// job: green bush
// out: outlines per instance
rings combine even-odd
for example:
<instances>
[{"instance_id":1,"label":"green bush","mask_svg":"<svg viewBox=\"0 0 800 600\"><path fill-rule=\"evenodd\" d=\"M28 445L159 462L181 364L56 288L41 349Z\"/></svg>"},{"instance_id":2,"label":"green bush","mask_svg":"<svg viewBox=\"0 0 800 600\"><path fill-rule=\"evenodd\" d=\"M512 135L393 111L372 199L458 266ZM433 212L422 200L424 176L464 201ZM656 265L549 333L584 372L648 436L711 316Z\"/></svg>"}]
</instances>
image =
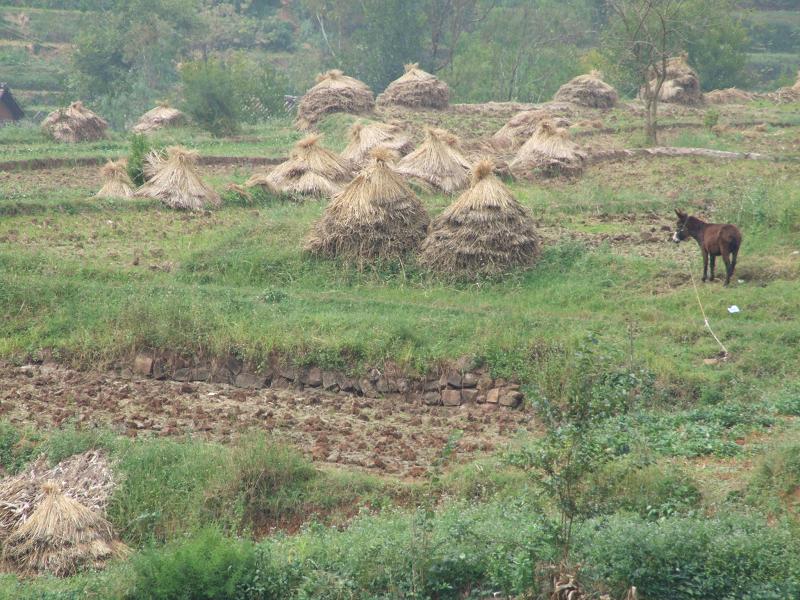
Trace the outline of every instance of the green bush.
<instances>
[{"instance_id":1,"label":"green bush","mask_svg":"<svg viewBox=\"0 0 800 600\"><path fill-rule=\"evenodd\" d=\"M288 514L295 514L303 508L305 485L318 474L309 461L304 458L294 449L271 442L262 434L253 434L235 446L228 454L226 463L209 484L207 495L209 508L219 522L227 522L239 529L252 525L259 525L276 520Z\"/></svg>"},{"instance_id":2,"label":"green bush","mask_svg":"<svg viewBox=\"0 0 800 600\"><path fill-rule=\"evenodd\" d=\"M619 460L608 464L591 479L587 495L595 505L597 513L610 514L620 511L634 512L643 518L654 519L691 512L699 508L702 499L699 489L693 480L679 467L672 465L647 464L643 465L636 464L631 461Z\"/></svg>"},{"instance_id":3,"label":"green bush","mask_svg":"<svg viewBox=\"0 0 800 600\"><path fill-rule=\"evenodd\" d=\"M224 537L217 529L205 529L190 539L145 552L133 560L136 576L134 589L128 597L139 600L171 600L179 598L205 600L237 600L250 597L268 597L248 594L256 578L256 552L252 542Z\"/></svg>"},{"instance_id":4,"label":"green bush","mask_svg":"<svg viewBox=\"0 0 800 600\"><path fill-rule=\"evenodd\" d=\"M257 63L240 55L235 55L227 60L214 58L185 63L181 70L184 99L183 108L197 124L216 135L228 135L238 132L241 122L256 122L278 114L282 107L285 84L274 69L264 63Z\"/></svg>"},{"instance_id":5,"label":"green bush","mask_svg":"<svg viewBox=\"0 0 800 600\"><path fill-rule=\"evenodd\" d=\"M650 600L687 600L701 598L738 599L762 599L797 598L800 591L800 543L787 526L771 527L760 518L736 515L719 518L695 517L673 518L652 522L623 515L590 522L580 533L576 548L584 568L584 584L611 592L612 597L622 597L629 586L636 586L641 597Z\"/></svg>"},{"instance_id":6,"label":"green bush","mask_svg":"<svg viewBox=\"0 0 800 600\"><path fill-rule=\"evenodd\" d=\"M150 144L146 135L142 134L135 134L131 137L130 148L127 161L127 168L128 174L134 184L141 187L145 182L145 177L144 170L147 154L153 149Z\"/></svg>"},{"instance_id":7,"label":"green bush","mask_svg":"<svg viewBox=\"0 0 800 600\"><path fill-rule=\"evenodd\" d=\"M768 507L772 513L782 513L787 507L796 513L800 508L800 503L795 495L800 489L800 443L791 443L771 449L764 454L757 464L752 478L748 486L747 499L753 505Z\"/></svg>"},{"instance_id":8,"label":"green bush","mask_svg":"<svg viewBox=\"0 0 800 600\"><path fill-rule=\"evenodd\" d=\"M0 420L0 466L7 471L11 473L15 473L21 470L36 453L37 437L21 431L9 422L5 420Z\"/></svg>"}]
</instances>

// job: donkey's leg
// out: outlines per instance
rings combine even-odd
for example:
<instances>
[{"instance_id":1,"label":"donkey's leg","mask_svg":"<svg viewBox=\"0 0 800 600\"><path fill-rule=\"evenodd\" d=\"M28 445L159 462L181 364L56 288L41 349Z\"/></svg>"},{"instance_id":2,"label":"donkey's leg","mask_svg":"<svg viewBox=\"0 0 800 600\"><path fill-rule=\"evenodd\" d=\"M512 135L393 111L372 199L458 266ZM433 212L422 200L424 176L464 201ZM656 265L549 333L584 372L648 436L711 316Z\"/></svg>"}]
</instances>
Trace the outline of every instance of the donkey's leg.
<instances>
[{"instance_id":1,"label":"donkey's leg","mask_svg":"<svg viewBox=\"0 0 800 600\"><path fill-rule=\"evenodd\" d=\"M721 254L726 266L726 272L725 287L729 284L732 271L731 263L730 258L730 254L728 250L724 249Z\"/></svg>"},{"instance_id":2,"label":"donkey's leg","mask_svg":"<svg viewBox=\"0 0 800 600\"><path fill-rule=\"evenodd\" d=\"M733 250L731 257L732 258L731 263L730 276L732 277L734 273L737 262L738 253L738 249L734 251Z\"/></svg>"},{"instance_id":3,"label":"donkey's leg","mask_svg":"<svg viewBox=\"0 0 800 600\"><path fill-rule=\"evenodd\" d=\"M703 264L704 262L703 271L703 275L702 280L704 283L707 279L708 269L709 256L708 252L704 249L702 250L703 256Z\"/></svg>"},{"instance_id":4,"label":"donkey's leg","mask_svg":"<svg viewBox=\"0 0 800 600\"><path fill-rule=\"evenodd\" d=\"M710 255L710 276L709 281L714 281L715 277L715 267L716 255Z\"/></svg>"}]
</instances>

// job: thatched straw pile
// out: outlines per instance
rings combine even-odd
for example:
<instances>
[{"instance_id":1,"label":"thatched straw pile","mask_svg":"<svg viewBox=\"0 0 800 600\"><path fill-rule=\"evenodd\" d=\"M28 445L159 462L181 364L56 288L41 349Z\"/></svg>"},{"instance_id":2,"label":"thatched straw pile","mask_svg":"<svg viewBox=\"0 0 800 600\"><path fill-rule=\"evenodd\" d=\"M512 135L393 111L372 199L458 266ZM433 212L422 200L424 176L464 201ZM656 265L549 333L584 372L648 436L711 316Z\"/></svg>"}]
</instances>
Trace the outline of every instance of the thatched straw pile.
<instances>
[{"instance_id":1,"label":"thatched straw pile","mask_svg":"<svg viewBox=\"0 0 800 600\"><path fill-rule=\"evenodd\" d=\"M34 509L43 499L41 485L47 481L56 481L70 497L101 514L104 512L114 486L113 474L106 453L93 450L65 459L52 468L48 468L46 456L40 457L23 473L3 478L0 482L0 543L9 536L12 531L29 519Z\"/></svg>"},{"instance_id":2,"label":"thatched straw pile","mask_svg":"<svg viewBox=\"0 0 800 600\"><path fill-rule=\"evenodd\" d=\"M145 133L163 128L181 126L187 122L187 118L184 113L174 108L164 105L160 105L145 113L139 120L137 124L133 127L132 131L136 133Z\"/></svg>"},{"instance_id":3,"label":"thatched straw pile","mask_svg":"<svg viewBox=\"0 0 800 600\"><path fill-rule=\"evenodd\" d=\"M659 94L659 100L663 102L690 105L702 104L703 96L698 75L688 64L688 57L685 53L667 60L666 77ZM656 84L656 72L651 72L650 90L654 89Z\"/></svg>"},{"instance_id":4,"label":"thatched straw pile","mask_svg":"<svg viewBox=\"0 0 800 600\"><path fill-rule=\"evenodd\" d=\"M221 197L201 180L196 167L199 156L197 152L178 146L167 148L165 157L157 153L151 153L148 157L145 173L148 181L135 192L137 196L159 199L171 208L186 210L201 210L210 205L217 206L221 204Z\"/></svg>"},{"instance_id":5,"label":"thatched straw pile","mask_svg":"<svg viewBox=\"0 0 800 600\"><path fill-rule=\"evenodd\" d=\"M101 175L104 180L104 186L97 192L96 197L105 198L128 198L134 196L133 184L127 172L126 162L123 158L117 161L108 161L101 169Z\"/></svg>"},{"instance_id":6,"label":"thatched straw pile","mask_svg":"<svg viewBox=\"0 0 800 600\"><path fill-rule=\"evenodd\" d=\"M102 568L107 560L127 554L127 547L114 539L111 526L101 515L62 493L56 482L48 482L42 485L43 498L26 522L13 531L3 544L3 563L20 573L28 575L47 573L62 577L72 575L84 568Z\"/></svg>"},{"instance_id":7,"label":"thatched straw pile","mask_svg":"<svg viewBox=\"0 0 800 600\"><path fill-rule=\"evenodd\" d=\"M556 116L548 109L532 109L517 113L499 130L492 136L491 141L492 145L500 149L517 149L525 143L534 133L540 122L551 119L558 127L568 127L572 124L565 118Z\"/></svg>"},{"instance_id":8,"label":"thatched straw pile","mask_svg":"<svg viewBox=\"0 0 800 600\"><path fill-rule=\"evenodd\" d=\"M105 138L108 125L106 121L84 106L81 101L76 101L66 108L57 109L48 115L41 125L42 129L56 141L67 142L93 141Z\"/></svg>"},{"instance_id":9,"label":"thatched straw pile","mask_svg":"<svg viewBox=\"0 0 800 600\"><path fill-rule=\"evenodd\" d=\"M397 171L405 176L417 178L448 194L464 189L469 183L469 175L470 164L460 151L458 138L452 134L442 129L427 128L424 142L415 150L402 159L397 166Z\"/></svg>"},{"instance_id":10,"label":"thatched straw pile","mask_svg":"<svg viewBox=\"0 0 800 600\"><path fill-rule=\"evenodd\" d=\"M491 161L483 160L477 164L473 171L471 187L434 220L429 234L423 244L419 261L431 269L449 275L472 278L482 275L499 273L514 267L531 265L539 255L540 244L533 220L528 210L518 203L505 185L492 173L493 167Z\"/></svg>"},{"instance_id":11,"label":"thatched straw pile","mask_svg":"<svg viewBox=\"0 0 800 600\"><path fill-rule=\"evenodd\" d=\"M413 145L408 135L398 126L379 122L363 123L358 122L352 125L349 133L350 142L340 156L356 168L361 168L369 162L370 154L373 149L380 147L391 151L397 160L413 150Z\"/></svg>"},{"instance_id":12,"label":"thatched straw pile","mask_svg":"<svg viewBox=\"0 0 800 600\"><path fill-rule=\"evenodd\" d=\"M793 86L779 88L777 91L764 94L764 97L774 102L781 103L793 103L800 100L800 73L799 71L797 80Z\"/></svg>"},{"instance_id":13,"label":"thatched straw pile","mask_svg":"<svg viewBox=\"0 0 800 600\"><path fill-rule=\"evenodd\" d=\"M367 85L356 79L346 76L339 70L331 70L318 76L316 85L306 92L298 104L298 117L296 123L299 128L308 129L326 114L336 112L353 113L357 114L371 111L374 107L374 100L372 92Z\"/></svg>"},{"instance_id":14,"label":"thatched straw pile","mask_svg":"<svg viewBox=\"0 0 800 600\"><path fill-rule=\"evenodd\" d=\"M435 76L419 68L417 63L405 65L405 74L391 83L382 94L378 96L377 102L381 105L399 105L414 108L424 107L442 109L448 107L450 92L449 87Z\"/></svg>"},{"instance_id":15,"label":"thatched straw pile","mask_svg":"<svg viewBox=\"0 0 800 600\"><path fill-rule=\"evenodd\" d=\"M703 95L706 103L718 105L729 104L743 104L751 101L757 98L757 94L733 87L728 89L714 90Z\"/></svg>"},{"instance_id":16,"label":"thatched straw pile","mask_svg":"<svg viewBox=\"0 0 800 600\"><path fill-rule=\"evenodd\" d=\"M547 176L571 176L578 175L583 171L587 157L569 137L566 129L560 128L551 120L544 120L539 123L536 130L529 140L521 147L510 165L511 170L514 175L520 177L530 177L535 171Z\"/></svg>"},{"instance_id":17,"label":"thatched straw pile","mask_svg":"<svg viewBox=\"0 0 800 600\"><path fill-rule=\"evenodd\" d=\"M345 189L332 200L322 217L315 225L307 239L306 250L314 254L330 257L342 257L359 260L397 258L418 247L425 236L429 222L429 218L421 202L399 174L392 170L389 164L393 153L383 148L377 148L372 151L373 162L361 172L355 178Z\"/></svg>"},{"instance_id":18,"label":"thatched straw pile","mask_svg":"<svg viewBox=\"0 0 800 600\"><path fill-rule=\"evenodd\" d=\"M345 160L319 144L320 135L310 135L296 143L288 160L278 166L266 176L265 181L281 192L298 195L330 198L341 190L343 185L350 181L352 177L351 165Z\"/></svg>"},{"instance_id":19,"label":"thatched straw pile","mask_svg":"<svg viewBox=\"0 0 800 600\"><path fill-rule=\"evenodd\" d=\"M610 85L602 81L600 71L593 70L588 74L577 76L569 82L561 86L555 95L553 100L573 103L582 106L594 108L613 108L619 100L618 92Z\"/></svg>"}]
</instances>

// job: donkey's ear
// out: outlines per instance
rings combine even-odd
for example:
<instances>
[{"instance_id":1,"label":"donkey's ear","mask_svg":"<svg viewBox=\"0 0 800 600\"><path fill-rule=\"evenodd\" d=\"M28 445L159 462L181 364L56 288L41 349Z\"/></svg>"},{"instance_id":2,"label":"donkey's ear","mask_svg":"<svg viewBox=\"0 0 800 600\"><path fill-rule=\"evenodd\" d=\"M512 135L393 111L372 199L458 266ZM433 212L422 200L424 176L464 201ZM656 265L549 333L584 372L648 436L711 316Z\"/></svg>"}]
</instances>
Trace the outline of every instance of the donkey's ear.
<instances>
[{"instance_id":1,"label":"donkey's ear","mask_svg":"<svg viewBox=\"0 0 800 600\"><path fill-rule=\"evenodd\" d=\"M675 209L675 212L678 217L683 220L687 218L687 213L683 212L678 209Z\"/></svg>"}]
</instances>

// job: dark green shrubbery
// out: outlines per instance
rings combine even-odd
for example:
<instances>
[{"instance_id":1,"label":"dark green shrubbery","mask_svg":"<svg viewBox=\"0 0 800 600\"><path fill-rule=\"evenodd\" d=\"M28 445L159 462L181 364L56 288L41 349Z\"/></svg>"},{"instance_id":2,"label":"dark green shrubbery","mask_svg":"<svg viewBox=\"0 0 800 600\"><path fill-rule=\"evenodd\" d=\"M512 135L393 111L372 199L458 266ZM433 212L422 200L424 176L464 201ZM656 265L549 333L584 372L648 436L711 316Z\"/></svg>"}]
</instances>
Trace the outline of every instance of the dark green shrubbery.
<instances>
[{"instance_id":1,"label":"dark green shrubbery","mask_svg":"<svg viewBox=\"0 0 800 600\"><path fill-rule=\"evenodd\" d=\"M719 518L695 517L665 519L653 522L622 514L591 522L581 532L576 548L584 567L584 583L599 589L609 589L613 597L621 597L630 586L636 586L641 597L651 600L686 600L704 598L766 600L798 597L800 593L800 544L787 527L770 527L760 518L738 515Z\"/></svg>"},{"instance_id":2,"label":"dark green shrubbery","mask_svg":"<svg viewBox=\"0 0 800 600\"><path fill-rule=\"evenodd\" d=\"M249 598L265 598L270 596L251 594L257 571L257 560L254 544L249 541L225 538L218 530L207 529L192 538L157 549L144 552L134 560L136 574L135 587L129 598L140 600L172 600L177 598L217 600L234 600Z\"/></svg>"},{"instance_id":3,"label":"dark green shrubbery","mask_svg":"<svg viewBox=\"0 0 800 600\"><path fill-rule=\"evenodd\" d=\"M214 58L185 63L181 69L184 99L183 108L193 121L215 135L229 135L237 132L242 122L256 122L278 114L282 109L285 83L276 71L266 63L258 63L239 54L227 59Z\"/></svg>"},{"instance_id":4,"label":"dark green shrubbery","mask_svg":"<svg viewBox=\"0 0 800 600\"><path fill-rule=\"evenodd\" d=\"M127 168L128 174L134 184L141 187L145 182L144 168L147 154L151 151L152 148L147 138L144 134L135 134L131 137L130 148L127 161Z\"/></svg>"}]
</instances>

